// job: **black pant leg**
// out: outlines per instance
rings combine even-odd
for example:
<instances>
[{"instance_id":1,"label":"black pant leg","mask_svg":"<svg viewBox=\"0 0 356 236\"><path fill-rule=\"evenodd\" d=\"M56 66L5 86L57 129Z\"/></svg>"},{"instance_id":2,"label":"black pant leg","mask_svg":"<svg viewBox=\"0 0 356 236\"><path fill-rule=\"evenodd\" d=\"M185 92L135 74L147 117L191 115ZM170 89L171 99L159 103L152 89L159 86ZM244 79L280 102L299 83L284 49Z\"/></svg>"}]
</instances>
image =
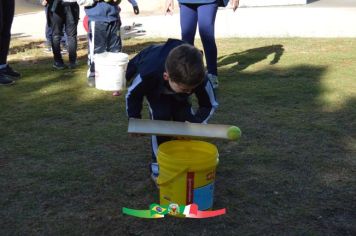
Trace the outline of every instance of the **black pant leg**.
<instances>
[{"instance_id":1,"label":"black pant leg","mask_svg":"<svg viewBox=\"0 0 356 236\"><path fill-rule=\"evenodd\" d=\"M118 21L110 22L109 27L109 29L107 33L108 42L107 49L108 52L118 52L122 51L122 43L121 38L119 34L120 27L121 23L121 20Z\"/></svg>"},{"instance_id":2,"label":"black pant leg","mask_svg":"<svg viewBox=\"0 0 356 236\"><path fill-rule=\"evenodd\" d=\"M75 63L77 58L77 28L79 17L79 5L76 3L70 3L65 5L64 4L65 26L65 31L67 35L67 43L70 63Z\"/></svg>"},{"instance_id":3,"label":"black pant leg","mask_svg":"<svg viewBox=\"0 0 356 236\"><path fill-rule=\"evenodd\" d=\"M58 4L55 12L49 12L50 21L52 30L52 48L54 59L55 62L59 63L63 63L63 61L61 53L60 42L63 35L64 19L64 15L63 6L60 4Z\"/></svg>"},{"instance_id":4,"label":"black pant leg","mask_svg":"<svg viewBox=\"0 0 356 236\"><path fill-rule=\"evenodd\" d=\"M108 43L108 34L109 28L110 23L106 22L97 21L95 22L94 37L94 54L98 54L107 51Z\"/></svg>"},{"instance_id":5,"label":"black pant leg","mask_svg":"<svg viewBox=\"0 0 356 236\"><path fill-rule=\"evenodd\" d=\"M11 28L13 20L14 14L15 4L14 0L0 0L0 65L8 63L7 62L7 57L9 49L11 37Z\"/></svg>"},{"instance_id":6,"label":"black pant leg","mask_svg":"<svg viewBox=\"0 0 356 236\"><path fill-rule=\"evenodd\" d=\"M173 105L173 101L171 96L162 94L160 97L154 97L148 96L147 99L149 104L150 112L151 119L156 120L172 120L175 107ZM159 136L153 135L151 138L152 161L153 162L157 162L157 157L156 155L159 145L165 142L172 140L172 138L171 137L163 136Z\"/></svg>"},{"instance_id":7,"label":"black pant leg","mask_svg":"<svg viewBox=\"0 0 356 236\"><path fill-rule=\"evenodd\" d=\"M104 22L97 21L93 22L89 22L89 42L88 47L89 51L88 55L90 55L89 62L89 66L90 74L94 74L95 70L94 55L97 54L105 52L107 48L107 32L109 24L110 23Z\"/></svg>"}]
</instances>

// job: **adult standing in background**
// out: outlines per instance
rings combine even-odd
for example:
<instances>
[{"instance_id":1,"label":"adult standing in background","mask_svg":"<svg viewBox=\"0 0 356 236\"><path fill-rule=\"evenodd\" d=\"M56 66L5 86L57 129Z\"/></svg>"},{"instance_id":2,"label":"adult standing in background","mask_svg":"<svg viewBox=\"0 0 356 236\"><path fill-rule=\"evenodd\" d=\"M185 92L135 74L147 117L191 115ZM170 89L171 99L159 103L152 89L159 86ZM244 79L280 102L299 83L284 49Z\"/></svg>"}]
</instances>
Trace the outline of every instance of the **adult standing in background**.
<instances>
[{"instance_id":1,"label":"adult standing in background","mask_svg":"<svg viewBox=\"0 0 356 236\"><path fill-rule=\"evenodd\" d=\"M193 45L196 32L197 24L199 25L199 32L203 46L206 60L209 80L212 82L214 88L218 88L217 57L217 49L215 39L215 21L217 10L219 6L226 6L230 0L178 0L180 8L180 19L182 40ZM174 6L174 0L166 0L166 13L173 14ZM235 11L239 4L239 0L231 0L232 9Z\"/></svg>"},{"instance_id":2,"label":"adult standing in background","mask_svg":"<svg viewBox=\"0 0 356 236\"><path fill-rule=\"evenodd\" d=\"M69 56L69 68L74 69L77 64L77 27L79 19L79 6L76 0L47 0L48 4L48 17L49 23L52 29L52 49L54 57L54 62L53 67L56 69L62 69L66 68L61 53L61 48L60 44L63 33L63 27L65 27L65 31L67 36L67 44Z\"/></svg>"},{"instance_id":3,"label":"adult standing in background","mask_svg":"<svg viewBox=\"0 0 356 236\"><path fill-rule=\"evenodd\" d=\"M11 79L16 79L20 78L20 74L12 69L7 63L7 58L10 44L11 36L11 28L14 16L15 4L14 0L0 0L0 85L9 85L15 82Z\"/></svg>"}]
</instances>

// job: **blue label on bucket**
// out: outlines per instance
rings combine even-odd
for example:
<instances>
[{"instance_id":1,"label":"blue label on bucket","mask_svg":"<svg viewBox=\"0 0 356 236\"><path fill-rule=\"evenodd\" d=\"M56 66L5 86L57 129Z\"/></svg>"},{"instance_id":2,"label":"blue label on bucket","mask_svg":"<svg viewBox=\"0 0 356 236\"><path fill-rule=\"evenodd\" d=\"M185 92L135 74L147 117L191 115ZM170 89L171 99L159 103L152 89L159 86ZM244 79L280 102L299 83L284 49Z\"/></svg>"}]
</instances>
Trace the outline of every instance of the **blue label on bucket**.
<instances>
[{"instance_id":1,"label":"blue label on bucket","mask_svg":"<svg viewBox=\"0 0 356 236\"><path fill-rule=\"evenodd\" d=\"M199 210L206 210L212 207L213 201L214 182L212 182L212 183L202 187L194 189L194 195L193 193L194 198L193 202L197 204Z\"/></svg>"}]
</instances>

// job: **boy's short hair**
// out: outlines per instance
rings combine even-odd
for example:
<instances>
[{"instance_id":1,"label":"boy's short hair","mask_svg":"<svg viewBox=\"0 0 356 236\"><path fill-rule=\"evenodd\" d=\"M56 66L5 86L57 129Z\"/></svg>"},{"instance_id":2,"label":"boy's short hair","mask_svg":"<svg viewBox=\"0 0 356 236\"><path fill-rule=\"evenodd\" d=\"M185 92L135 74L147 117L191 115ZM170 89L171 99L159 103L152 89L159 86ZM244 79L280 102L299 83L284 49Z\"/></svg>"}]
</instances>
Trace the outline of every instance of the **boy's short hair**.
<instances>
[{"instance_id":1,"label":"boy's short hair","mask_svg":"<svg viewBox=\"0 0 356 236\"><path fill-rule=\"evenodd\" d=\"M187 44L183 44L173 49L169 54L166 60L165 67L168 74L170 78L173 82L190 86L195 86L200 84L204 80L205 76L205 70L202 53L198 49L191 45Z\"/></svg>"}]
</instances>

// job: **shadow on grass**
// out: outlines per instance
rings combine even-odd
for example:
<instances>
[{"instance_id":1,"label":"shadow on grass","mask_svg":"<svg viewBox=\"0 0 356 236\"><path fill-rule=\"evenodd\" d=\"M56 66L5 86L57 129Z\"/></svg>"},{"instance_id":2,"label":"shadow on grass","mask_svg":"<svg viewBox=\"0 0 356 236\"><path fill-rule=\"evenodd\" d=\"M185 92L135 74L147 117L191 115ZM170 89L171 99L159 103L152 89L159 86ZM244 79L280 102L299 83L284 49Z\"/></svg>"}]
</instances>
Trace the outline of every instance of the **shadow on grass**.
<instances>
[{"instance_id":1,"label":"shadow on grass","mask_svg":"<svg viewBox=\"0 0 356 236\"><path fill-rule=\"evenodd\" d=\"M1 89L0 96L0 216L0 235L19 234L52 234L159 235L186 235L189 228L188 235L257 235L316 234L351 235L356 230L353 224L355 204L354 163L353 156L356 99L349 99L339 110L326 112L318 98L325 92L321 84L329 67L303 64L286 67L269 67L258 71L240 70L236 67L220 69L221 87L218 93L220 106L211 123L236 124L242 129L243 135L239 143L212 140L219 147L220 157L216 183L214 208L227 208L227 214L221 217L199 220L169 218L149 221L121 215L121 207L147 209L150 204L158 201L158 192L149 179L148 166L150 159L149 137L133 138L127 136L127 122L124 97L112 97L110 93L87 88L85 82L86 56L81 56L79 68L73 71L51 71L52 58L40 59L35 66L21 61L12 62L20 68L25 77L14 86ZM132 41L126 44L125 51L132 54L157 41L136 43ZM265 57L252 53L257 58L246 60L251 63Z\"/></svg>"},{"instance_id":2,"label":"shadow on grass","mask_svg":"<svg viewBox=\"0 0 356 236\"><path fill-rule=\"evenodd\" d=\"M355 150L356 99L350 97L340 109L333 112L326 112L319 100L326 91L322 87L321 82L328 70L326 66L314 66L306 64L284 69L276 68L253 72L242 72L236 68L221 71L223 94L220 94L220 110L225 111L217 114L218 123L237 124L242 128L243 134L240 144L219 142L221 163L218 169L217 194L216 198L222 200L218 203L220 207L229 206L229 216L226 216L226 225L231 225L231 231L235 228L237 232L244 234L265 234L269 235L280 234L318 234L351 235L356 232L352 222L356 215L353 211L356 205L352 198L356 194L354 173L355 163L352 157ZM249 224L249 230L244 231ZM231 202L232 197L237 201Z\"/></svg>"},{"instance_id":3,"label":"shadow on grass","mask_svg":"<svg viewBox=\"0 0 356 236\"><path fill-rule=\"evenodd\" d=\"M278 63L278 62L283 54L284 50L283 45L270 45L272 46L267 46L250 49L247 50L242 52L237 53L233 53L227 56L222 57L218 58L218 67L222 66L229 65L233 64L231 70L235 70L240 71L245 69L251 65L259 62L267 58L270 54L274 54L274 58L273 59L270 63L272 65Z\"/></svg>"}]
</instances>

